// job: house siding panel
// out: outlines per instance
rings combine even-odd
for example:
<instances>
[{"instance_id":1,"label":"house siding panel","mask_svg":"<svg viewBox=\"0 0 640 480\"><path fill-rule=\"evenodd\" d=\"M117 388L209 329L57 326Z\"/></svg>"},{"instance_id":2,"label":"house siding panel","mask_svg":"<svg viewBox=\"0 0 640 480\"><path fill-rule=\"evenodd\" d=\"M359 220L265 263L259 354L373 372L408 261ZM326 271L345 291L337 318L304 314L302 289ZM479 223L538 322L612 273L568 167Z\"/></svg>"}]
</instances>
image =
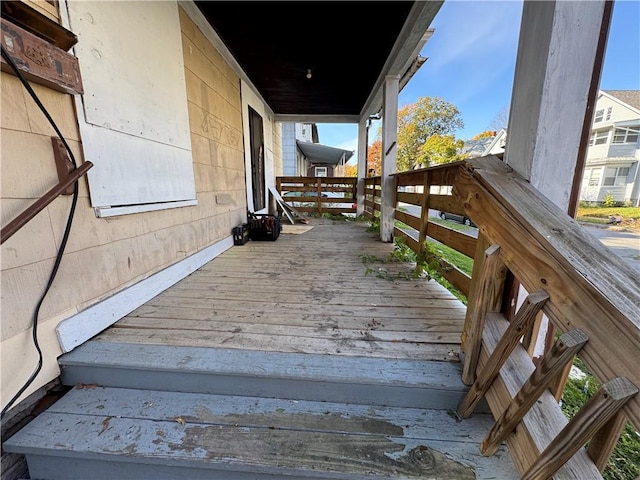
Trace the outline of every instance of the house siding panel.
<instances>
[{"instance_id":1,"label":"house siding panel","mask_svg":"<svg viewBox=\"0 0 640 480\"><path fill-rule=\"evenodd\" d=\"M241 104L239 78L186 14L179 8L182 37L194 169L196 173L197 206L142 213L104 219L96 217L90 205L86 179L80 180L80 196L71 233L58 275L40 313L39 341L44 353L44 368L24 396L58 376L57 358L61 352L54 330L60 321L187 257L229 236L232 228L244 219L246 210ZM63 231L70 204L70 197L60 197L21 230L2 245L2 337L1 352L2 376L1 393L3 407L21 386L36 365L37 357L30 340L33 309L46 284ZM3 226L58 181L49 137L53 132L15 77L2 72L2 220ZM83 159L73 97L35 85L35 89L69 142L79 161Z\"/></svg>"}]
</instances>

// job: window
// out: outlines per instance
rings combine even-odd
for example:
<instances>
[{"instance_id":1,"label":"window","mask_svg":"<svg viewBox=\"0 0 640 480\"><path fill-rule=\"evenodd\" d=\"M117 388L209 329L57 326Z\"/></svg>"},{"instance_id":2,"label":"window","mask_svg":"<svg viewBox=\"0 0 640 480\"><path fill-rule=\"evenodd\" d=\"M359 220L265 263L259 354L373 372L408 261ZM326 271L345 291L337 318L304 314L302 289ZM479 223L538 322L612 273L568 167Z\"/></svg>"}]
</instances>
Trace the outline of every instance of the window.
<instances>
[{"instance_id":1,"label":"window","mask_svg":"<svg viewBox=\"0 0 640 480\"><path fill-rule=\"evenodd\" d=\"M595 169L585 170L584 180L587 182L588 186L600 186L600 180L602 172L602 168L593 168Z\"/></svg>"},{"instance_id":2,"label":"window","mask_svg":"<svg viewBox=\"0 0 640 480\"><path fill-rule=\"evenodd\" d=\"M612 112L612 107L608 107L607 109L600 109L596 111L594 119L594 123L596 123L600 122L604 120L606 121L610 120Z\"/></svg>"},{"instance_id":3,"label":"window","mask_svg":"<svg viewBox=\"0 0 640 480\"><path fill-rule=\"evenodd\" d=\"M177 2L118 2L117 8L110 2L68 2L69 23L81 40L75 47L79 62L84 89L83 98L77 100L78 117L85 157L96 165L88 174L90 199L98 217L109 216L197 204L191 147L179 14Z\"/></svg>"},{"instance_id":4,"label":"window","mask_svg":"<svg viewBox=\"0 0 640 480\"><path fill-rule=\"evenodd\" d=\"M589 146L605 144L607 143L609 132L609 130L601 130L603 131L592 132L589 143Z\"/></svg>"},{"instance_id":5,"label":"window","mask_svg":"<svg viewBox=\"0 0 640 480\"><path fill-rule=\"evenodd\" d=\"M616 144L627 143L637 143L639 136L640 132L640 128L616 128L614 134L613 138L612 143Z\"/></svg>"},{"instance_id":6,"label":"window","mask_svg":"<svg viewBox=\"0 0 640 480\"><path fill-rule=\"evenodd\" d=\"M327 177L327 167L315 167L315 176L318 177Z\"/></svg>"},{"instance_id":7,"label":"window","mask_svg":"<svg viewBox=\"0 0 640 480\"><path fill-rule=\"evenodd\" d=\"M629 172L629 167L607 167L606 170L603 185L606 186L622 186L626 185Z\"/></svg>"}]
</instances>

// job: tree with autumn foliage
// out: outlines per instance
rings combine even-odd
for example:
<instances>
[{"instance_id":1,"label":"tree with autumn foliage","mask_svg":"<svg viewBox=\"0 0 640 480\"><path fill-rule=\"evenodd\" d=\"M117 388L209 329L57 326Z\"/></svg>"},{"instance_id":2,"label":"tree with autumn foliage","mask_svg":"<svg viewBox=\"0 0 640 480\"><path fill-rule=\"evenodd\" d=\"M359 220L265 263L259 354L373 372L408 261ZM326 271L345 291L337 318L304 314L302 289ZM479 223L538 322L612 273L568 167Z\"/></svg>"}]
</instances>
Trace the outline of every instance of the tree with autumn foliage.
<instances>
[{"instance_id":1,"label":"tree with autumn foliage","mask_svg":"<svg viewBox=\"0 0 640 480\"><path fill-rule=\"evenodd\" d=\"M357 177L358 169L358 165L356 164L348 163L344 165L344 176L347 177Z\"/></svg>"},{"instance_id":2,"label":"tree with autumn foliage","mask_svg":"<svg viewBox=\"0 0 640 480\"><path fill-rule=\"evenodd\" d=\"M487 130L477 134L470 139L473 140L479 140L483 138L491 137L495 137L497 133L495 130Z\"/></svg>"},{"instance_id":3,"label":"tree with autumn foliage","mask_svg":"<svg viewBox=\"0 0 640 480\"><path fill-rule=\"evenodd\" d=\"M413 169L417 166L425 166L459 160L457 152L460 141L455 139L454 132L464 126L459 110L455 106L437 97L422 97L414 103L401 108L398 113L398 130L397 171L404 171Z\"/></svg>"},{"instance_id":4,"label":"tree with autumn foliage","mask_svg":"<svg viewBox=\"0 0 640 480\"><path fill-rule=\"evenodd\" d=\"M368 146L367 153L367 165L366 176L377 176L381 175L382 167L381 169L382 159L382 142L378 139Z\"/></svg>"}]
</instances>

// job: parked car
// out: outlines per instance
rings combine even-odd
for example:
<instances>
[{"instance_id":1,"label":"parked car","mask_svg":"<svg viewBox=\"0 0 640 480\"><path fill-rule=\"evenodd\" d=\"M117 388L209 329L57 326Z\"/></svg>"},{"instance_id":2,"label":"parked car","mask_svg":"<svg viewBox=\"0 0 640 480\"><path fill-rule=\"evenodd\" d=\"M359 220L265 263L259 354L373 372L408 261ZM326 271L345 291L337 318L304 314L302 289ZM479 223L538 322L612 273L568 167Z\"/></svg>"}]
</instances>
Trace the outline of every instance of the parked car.
<instances>
[{"instance_id":1,"label":"parked car","mask_svg":"<svg viewBox=\"0 0 640 480\"><path fill-rule=\"evenodd\" d=\"M443 220L452 220L463 224L472 227L476 227L472 220L465 216L443 211L439 211L438 216Z\"/></svg>"}]
</instances>

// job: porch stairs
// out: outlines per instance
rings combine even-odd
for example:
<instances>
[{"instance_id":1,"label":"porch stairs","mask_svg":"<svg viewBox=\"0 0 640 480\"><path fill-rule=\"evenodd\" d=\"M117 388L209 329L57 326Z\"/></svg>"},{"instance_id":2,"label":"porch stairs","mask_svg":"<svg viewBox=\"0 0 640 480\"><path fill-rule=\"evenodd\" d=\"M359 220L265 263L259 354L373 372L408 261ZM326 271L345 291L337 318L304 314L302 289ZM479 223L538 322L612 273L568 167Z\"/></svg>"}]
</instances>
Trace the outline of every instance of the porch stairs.
<instances>
[{"instance_id":1,"label":"porch stairs","mask_svg":"<svg viewBox=\"0 0 640 480\"><path fill-rule=\"evenodd\" d=\"M26 455L31 478L44 480L99 479L223 479L227 480L308 479L513 479L518 478L504 446L493 457L482 457L478 445L493 423L490 414L479 413L460 423L452 412L468 390L461 382L459 363L393 359L117 343L93 340L60 358L63 384L76 387L4 444L5 450Z\"/></svg>"}]
</instances>

